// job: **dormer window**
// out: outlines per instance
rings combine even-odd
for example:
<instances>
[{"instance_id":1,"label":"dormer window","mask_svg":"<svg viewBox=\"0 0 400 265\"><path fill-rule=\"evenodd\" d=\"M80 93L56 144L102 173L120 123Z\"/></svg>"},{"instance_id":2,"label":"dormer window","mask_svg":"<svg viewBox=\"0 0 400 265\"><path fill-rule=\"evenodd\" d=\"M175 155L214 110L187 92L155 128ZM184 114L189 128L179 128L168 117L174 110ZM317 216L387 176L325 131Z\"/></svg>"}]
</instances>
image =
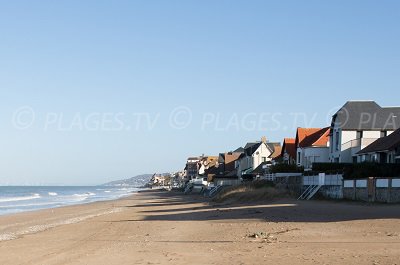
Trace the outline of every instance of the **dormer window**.
<instances>
[{"instance_id":1,"label":"dormer window","mask_svg":"<svg viewBox=\"0 0 400 265\"><path fill-rule=\"evenodd\" d=\"M363 137L363 131L357 131L356 138L357 139L362 139Z\"/></svg>"}]
</instances>

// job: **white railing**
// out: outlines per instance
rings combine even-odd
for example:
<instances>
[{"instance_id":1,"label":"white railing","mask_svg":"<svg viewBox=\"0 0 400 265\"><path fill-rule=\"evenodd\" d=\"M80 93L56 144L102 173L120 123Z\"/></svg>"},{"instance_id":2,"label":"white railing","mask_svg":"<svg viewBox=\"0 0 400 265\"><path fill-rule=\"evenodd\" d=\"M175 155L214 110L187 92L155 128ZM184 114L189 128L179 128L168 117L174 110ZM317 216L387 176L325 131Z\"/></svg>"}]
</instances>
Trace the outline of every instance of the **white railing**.
<instances>
[{"instance_id":1,"label":"white railing","mask_svg":"<svg viewBox=\"0 0 400 265\"><path fill-rule=\"evenodd\" d=\"M322 186L320 185L310 185L301 195L298 199L299 200L310 200L319 190Z\"/></svg>"},{"instance_id":2,"label":"white railing","mask_svg":"<svg viewBox=\"0 0 400 265\"><path fill-rule=\"evenodd\" d=\"M342 184L342 179L343 181L342 175L338 174L334 175L330 175L320 174L321 175L308 176L304 176L303 179L303 186L317 185L326 186L341 186Z\"/></svg>"},{"instance_id":3,"label":"white railing","mask_svg":"<svg viewBox=\"0 0 400 265\"><path fill-rule=\"evenodd\" d=\"M270 181L274 181L276 177L275 174L266 174L262 176L261 175L260 179Z\"/></svg>"},{"instance_id":4,"label":"white railing","mask_svg":"<svg viewBox=\"0 0 400 265\"><path fill-rule=\"evenodd\" d=\"M343 144L342 145L341 150L346 150L351 148L355 148L358 147L363 148L369 145L377 140L377 138L361 138L357 139L351 140Z\"/></svg>"}]
</instances>

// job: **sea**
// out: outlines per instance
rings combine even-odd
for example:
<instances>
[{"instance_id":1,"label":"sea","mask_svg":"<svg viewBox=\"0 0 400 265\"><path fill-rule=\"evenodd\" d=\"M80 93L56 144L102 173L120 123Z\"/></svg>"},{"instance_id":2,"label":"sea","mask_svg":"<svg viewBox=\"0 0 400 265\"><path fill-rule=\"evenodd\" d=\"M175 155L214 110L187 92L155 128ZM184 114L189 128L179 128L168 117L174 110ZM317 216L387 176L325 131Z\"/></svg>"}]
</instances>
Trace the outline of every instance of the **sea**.
<instances>
[{"instance_id":1,"label":"sea","mask_svg":"<svg viewBox=\"0 0 400 265\"><path fill-rule=\"evenodd\" d=\"M119 186L0 186L0 215L4 215L23 212L66 206L71 205L82 204L99 201L113 200L128 196L140 190L140 188Z\"/></svg>"}]
</instances>

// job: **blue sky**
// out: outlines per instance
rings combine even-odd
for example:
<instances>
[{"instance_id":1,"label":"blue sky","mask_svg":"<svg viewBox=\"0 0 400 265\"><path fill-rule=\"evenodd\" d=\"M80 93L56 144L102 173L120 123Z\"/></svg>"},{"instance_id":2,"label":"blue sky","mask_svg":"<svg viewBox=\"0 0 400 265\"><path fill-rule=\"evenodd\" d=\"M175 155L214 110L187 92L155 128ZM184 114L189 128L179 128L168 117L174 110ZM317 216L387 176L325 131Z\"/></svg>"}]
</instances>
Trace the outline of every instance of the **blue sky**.
<instances>
[{"instance_id":1,"label":"blue sky","mask_svg":"<svg viewBox=\"0 0 400 265\"><path fill-rule=\"evenodd\" d=\"M67 184L80 185L97 184L142 173L164 172L182 169L187 156L229 151L265 135L272 141L280 141L285 137L293 137L297 126L329 126L329 114L350 99L373 99L383 106L400 104L400 3L396 1L38 1L0 1L0 131L0 184Z\"/></svg>"}]
</instances>

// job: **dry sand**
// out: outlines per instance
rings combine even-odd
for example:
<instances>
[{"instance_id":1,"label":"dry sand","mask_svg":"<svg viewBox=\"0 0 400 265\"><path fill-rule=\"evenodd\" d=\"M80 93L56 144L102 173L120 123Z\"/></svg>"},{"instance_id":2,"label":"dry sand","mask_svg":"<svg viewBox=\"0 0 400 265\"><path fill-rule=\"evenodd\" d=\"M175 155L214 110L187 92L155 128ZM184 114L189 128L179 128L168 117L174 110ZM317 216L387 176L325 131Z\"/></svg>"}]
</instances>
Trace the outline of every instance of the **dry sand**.
<instances>
[{"instance_id":1,"label":"dry sand","mask_svg":"<svg viewBox=\"0 0 400 265\"><path fill-rule=\"evenodd\" d=\"M212 205L202 201L201 197L189 196L173 193L156 191L142 193L117 201L95 203L0 217L0 265L31 264L35 265L76 264L96 265L125 264L400 264L400 205L368 205L356 203L317 201L299 201L288 199L254 205Z\"/></svg>"}]
</instances>

